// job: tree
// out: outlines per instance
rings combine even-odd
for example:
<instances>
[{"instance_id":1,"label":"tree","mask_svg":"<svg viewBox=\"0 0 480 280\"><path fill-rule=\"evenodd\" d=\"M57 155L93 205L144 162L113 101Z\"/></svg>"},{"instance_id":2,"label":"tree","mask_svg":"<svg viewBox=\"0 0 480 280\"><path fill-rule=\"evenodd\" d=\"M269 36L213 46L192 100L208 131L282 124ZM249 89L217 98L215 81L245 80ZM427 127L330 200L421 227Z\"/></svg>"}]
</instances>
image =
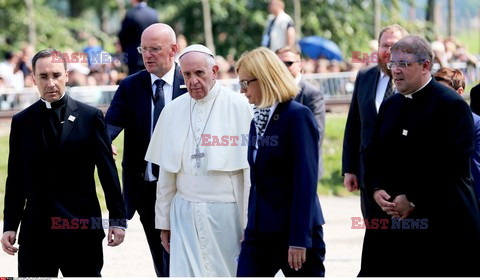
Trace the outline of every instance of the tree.
<instances>
[{"instance_id":1,"label":"tree","mask_svg":"<svg viewBox=\"0 0 480 280\"><path fill-rule=\"evenodd\" d=\"M212 26L211 14L210 9L209 0L202 0L203 20L204 31L206 40L206 45L214 54L215 52L215 46L213 41Z\"/></svg>"},{"instance_id":2,"label":"tree","mask_svg":"<svg viewBox=\"0 0 480 280\"><path fill-rule=\"evenodd\" d=\"M448 28L447 35L450 37L454 35L454 5L453 0L448 0Z\"/></svg>"},{"instance_id":3,"label":"tree","mask_svg":"<svg viewBox=\"0 0 480 280\"><path fill-rule=\"evenodd\" d=\"M426 20L429 24L428 27L432 33L433 32L435 35L437 31L435 25L437 21L436 18L436 11L435 13L436 7L436 0L428 0L427 10L426 15Z\"/></svg>"}]
</instances>

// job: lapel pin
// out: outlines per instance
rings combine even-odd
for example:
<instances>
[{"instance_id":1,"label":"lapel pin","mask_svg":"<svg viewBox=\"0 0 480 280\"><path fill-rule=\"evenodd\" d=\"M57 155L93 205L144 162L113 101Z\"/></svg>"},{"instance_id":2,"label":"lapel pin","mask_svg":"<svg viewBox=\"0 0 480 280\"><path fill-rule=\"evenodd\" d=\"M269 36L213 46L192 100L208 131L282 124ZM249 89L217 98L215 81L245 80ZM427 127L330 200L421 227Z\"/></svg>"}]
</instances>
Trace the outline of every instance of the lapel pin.
<instances>
[{"instance_id":1,"label":"lapel pin","mask_svg":"<svg viewBox=\"0 0 480 280\"><path fill-rule=\"evenodd\" d=\"M273 117L273 118L275 121L279 119L279 114L275 114Z\"/></svg>"},{"instance_id":2,"label":"lapel pin","mask_svg":"<svg viewBox=\"0 0 480 280\"><path fill-rule=\"evenodd\" d=\"M181 85L180 84L180 89L184 89L187 88L185 84Z\"/></svg>"},{"instance_id":3,"label":"lapel pin","mask_svg":"<svg viewBox=\"0 0 480 280\"><path fill-rule=\"evenodd\" d=\"M74 122L74 121L76 117L72 115L71 114L68 118L69 121Z\"/></svg>"}]
</instances>

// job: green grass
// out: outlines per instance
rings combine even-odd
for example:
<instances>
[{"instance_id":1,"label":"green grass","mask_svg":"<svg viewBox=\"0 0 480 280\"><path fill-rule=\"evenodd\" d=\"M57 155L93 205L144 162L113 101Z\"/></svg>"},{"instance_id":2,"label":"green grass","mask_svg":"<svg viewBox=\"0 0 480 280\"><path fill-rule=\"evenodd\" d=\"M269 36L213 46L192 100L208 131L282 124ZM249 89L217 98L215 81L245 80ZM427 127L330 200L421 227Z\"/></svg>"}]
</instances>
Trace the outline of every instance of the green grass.
<instances>
[{"instance_id":1,"label":"green grass","mask_svg":"<svg viewBox=\"0 0 480 280\"><path fill-rule=\"evenodd\" d=\"M480 53L480 33L477 29L473 29L471 30L466 31L462 32L459 32L456 36L460 42L464 43L468 48L468 52L474 55Z\"/></svg>"},{"instance_id":2,"label":"green grass","mask_svg":"<svg viewBox=\"0 0 480 280\"><path fill-rule=\"evenodd\" d=\"M346 113L338 114L328 113L326 119L326 136L323 145L323 161L325 173L319 184L318 193L324 195L330 195L345 196L351 194L343 187L343 177L341 173L341 158L343 142L343 137L347 115Z\"/></svg>"},{"instance_id":3,"label":"green grass","mask_svg":"<svg viewBox=\"0 0 480 280\"><path fill-rule=\"evenodd\" d=\"M343 178L341 174L341 157L343 141L343 136L346 119L346 114L334 114L328 113L326 120L326 137L323 144L323 160L325 172L324 176L318 186L318 193L322 195L330 195L345 196L350 194L343 186ZM5 185L7 169L8 153L8 135L0 136L0 153L2 156L0 160L0 219L3 219L3 212ZM121 179L121 163L123 152L123 133L121 133L113 143L117 148L118 154L116 157L116 164ZM106 210L104 194L98 179L97 175L95 175L97 188L97 194L99 198L102 209Z\"/></svg>"}]
</instances>

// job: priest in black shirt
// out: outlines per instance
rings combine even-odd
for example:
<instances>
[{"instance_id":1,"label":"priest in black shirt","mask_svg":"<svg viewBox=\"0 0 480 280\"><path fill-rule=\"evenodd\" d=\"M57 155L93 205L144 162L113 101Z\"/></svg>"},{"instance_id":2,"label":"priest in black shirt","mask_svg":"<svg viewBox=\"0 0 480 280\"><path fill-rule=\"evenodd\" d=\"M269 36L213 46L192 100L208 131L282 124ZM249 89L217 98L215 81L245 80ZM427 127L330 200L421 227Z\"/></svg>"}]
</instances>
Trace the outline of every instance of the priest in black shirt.
<instances>
[{"instance_id":1,"label":"priest in black shirt","mask_svg":"<svg viewBox=\"0 0 480 280\"><path fill-rule=\"evenodd\" d=\"M111 144L101 111L77 101L65 94L65 86L68 79L65 62L58 59L58 53L52 49L47 49L36 54L32 60L33 72L33 80L39 91L41 99L13 117L10 134L10 149L5 197L4 220L4 233L1 240L3 250L12 256L18 251L18 269L20 277L58 277L59 269L64 277L100 277L103 264L102 240L105 236L104 227L108 228L108 245L116 246L123 242L126 224L125 209L121 195L118 175L112 155ZM97 196L94 177L95 166L97 168L109 212L109 220L103 221ZM14 246L19 226L18 248Z\"/></svg>"},{"instance_id":2,"label":"priest in black shirt","mask_svg":"<svg viewBox=\"0 0 480 280\"><path fill-rule=\"evenodd\" d=\"M366 168L366 187L368 195L376 202L370 225L365 235L360 276L406 277L480 276L476 255L480 252L480 214L475 198L470 170L470 157L474 148L474 127L471 112L467 103L455 91L444 86L432 79L431 72L433 58L430 46L423 38L416 36L406 36L391 47L392 56L389 65L398 92L381 105L371 146L368 148ZM378 218L376 227L373 218Z\"/></svg>"}]
</instances>

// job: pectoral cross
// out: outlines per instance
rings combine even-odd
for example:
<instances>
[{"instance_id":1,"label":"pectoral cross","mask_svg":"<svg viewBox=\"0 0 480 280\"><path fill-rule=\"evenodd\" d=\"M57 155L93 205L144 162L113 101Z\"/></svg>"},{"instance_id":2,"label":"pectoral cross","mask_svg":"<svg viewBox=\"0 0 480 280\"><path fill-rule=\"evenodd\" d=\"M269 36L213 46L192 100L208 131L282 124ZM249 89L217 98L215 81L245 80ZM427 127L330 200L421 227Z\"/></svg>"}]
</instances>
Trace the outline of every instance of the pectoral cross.
<instances>
[{"instance_id":1,"label":"pectoral cross","mask_svg":"<svg viewBox=\"0 0 480 280\"><path fill-rule=\"evenodd\" d=\"M202 152L201 154L200 152L198 146L196 149L196 153L194 154L192 154L191 159L195 159L196 161L196 163L194 167L199 168L200 166L200 158L204 157L206 155Z\"/></svg>"}]
</instances>

